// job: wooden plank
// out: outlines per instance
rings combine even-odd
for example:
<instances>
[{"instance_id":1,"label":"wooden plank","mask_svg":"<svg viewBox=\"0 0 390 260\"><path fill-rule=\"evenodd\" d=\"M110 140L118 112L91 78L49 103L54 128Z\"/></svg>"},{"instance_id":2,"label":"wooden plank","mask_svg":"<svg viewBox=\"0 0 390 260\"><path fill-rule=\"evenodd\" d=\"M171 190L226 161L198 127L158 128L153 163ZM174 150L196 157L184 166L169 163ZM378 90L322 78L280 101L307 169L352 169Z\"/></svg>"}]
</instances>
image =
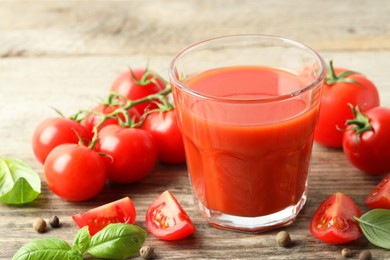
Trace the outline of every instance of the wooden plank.
<instances>
[{"instance_id":1,"label":"wooden plank","mask_svg":"<svg viewBox=\"0 0 390 260\"><path fill-rule=\"evenodd\" d=\"M158 54L173 54L187 45L208 38L231 34L254 33L281 35L301 41L319 50L390 50L390 1L384 1L374 4L369 0L334 0L326 1L316 0L309 3L305 0L291 1L276 0L272 1L242 0L189 1L175 0L89 1L22 1L6 0L0 3L0 57L27 56L102 55L144 55L148 57Z\"/></svg>"},{"instance_id":2,"label":"wooden plank","mask_svg":"<svg viewBox=\"0 0 390 260\"><path fill-rule=\"evenodd\" d=\"M139 183L131 185L107 185L104 191L91 201L80 203L71 203L62 200L50 192L44 182L42 193L38 199L30 205L19 207L0 205L0 259L10 259L20 246L36 238L51 237L60 237L71 243L77 228L71 220L71 215L125 196L131 196L137 208L138 216L136 224L145 227L144 215L148 206L157 195L168 188L173 192L194 221L197 231L194 235L184 240L173 242L163 242L149 235L146 243L154 247L159 259L215 259L219 258L240 259L244 258L283 259L334 259L339 257L341 249L346 246L327 245L313 238L309 232L309 222L320 202L334 192L341 191L351 196L363 211L367 210L364 201L365 197L380 180L382 176L369 176L360 172L349 164L340 150L328 149L315 145L309 187L308 203L294 224L286 228L293 238L294 244L291 248L281 248L275 244L275 236L279 229L256 235L226 231L210 227L200 215L192 202L191 192L185 166L166 166L160 165L145 179ZM17 157L27 162L43 176L43 168L34 158L31 148L31 135L37 123L47 117L54 115L49 106L54 106L69 115L78 109L92 106L94 98L104 96L115 76L130 65L135 68L149 63L149 67L166 76L172 54L154 55L149 59L143 55L64 57L43 57L31 58L17 57L0 59L0 157ZM337 65L348 67L364 73L376 83L381 94L383 104L390 106L390 85L387 68L390 67L390 51L344 52L332 52L324 51L320 53L328 60L332 58ZM53 215L58 215L64 225L59 229L50 229L46 234L36 234L31 227L34 218L39 216L48 219ZM363 249L370 249L376 259L390 259L390 252L375 247L362 238L346 247L356 250L355 260L359 251Z\"/></svg>"}]
</instances>

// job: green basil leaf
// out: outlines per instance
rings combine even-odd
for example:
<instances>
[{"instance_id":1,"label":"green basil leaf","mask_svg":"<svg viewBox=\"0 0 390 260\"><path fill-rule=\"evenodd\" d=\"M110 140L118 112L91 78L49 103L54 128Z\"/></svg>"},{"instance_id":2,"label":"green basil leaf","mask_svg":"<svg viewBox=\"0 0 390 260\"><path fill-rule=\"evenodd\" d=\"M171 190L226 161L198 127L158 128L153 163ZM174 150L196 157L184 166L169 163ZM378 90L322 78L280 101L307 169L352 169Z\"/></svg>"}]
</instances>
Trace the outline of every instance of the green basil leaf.
<instances>
[{"instance_id":1,"label":"green basil leaf","mask_svg":"<svg viewBox=\"0 0 390 260\"><path fill-rule=\"evenodd\" d=\"M119 223L111 224L107 226L92 237L87 252L91 255L98 258L113 259L124 259L128 258L136 253L138 253L144 242L147 234L145 230L135 225Z\"/></svg>"},{"instance_id":2,"label":"green basil leaf","mask_svg":"<svg viewBox=\"0 0 390 260\"><path fill-rule=\"evenodd\" d=\"M14 260L63 260L67 259L78 260L83 259L83 255L76 250L72 250L69 244L65 241L61 239L53 238L45 238L43 239L35 240L28 243L21 247L12 258Z\"/></svg>"},{"instance_id":3,"label":"green basil leaf","mask_svg":"<svg viewBox=\"0 0 390 260\"><path fill-rule=\"evenodd\" d=\"M81 252L84 253L86 252L89 246L91 238L87 226L86 226L82 228L76 233L73 244L73 249L76 249Z\"/></svg>"},{"instance_id":4,"label":"green basil leaf","mask_svg":"<svg viewBox=\"0 0 390 260\"><path fill-rule=\"evenodd\" d=\"M381 248L390 249L390 210L382 209L375 209L369 211L363 215L359 218L354 218L358 222L366 238L373 244Z\"/></svg>"},{"instance_id":5,"label":"green basil leaf","mask_svg":"<svg viewBox=\"0 0 390 260\"><path fill-rule=\"evenodd\" d=\"M31 202L37 198L41 191L41 181L39 175L29 166L23 162L19 160L10 158L0 158L0 202L6 204L11 204L16 205L25 204Z\"/></svg>"}]
</instances>

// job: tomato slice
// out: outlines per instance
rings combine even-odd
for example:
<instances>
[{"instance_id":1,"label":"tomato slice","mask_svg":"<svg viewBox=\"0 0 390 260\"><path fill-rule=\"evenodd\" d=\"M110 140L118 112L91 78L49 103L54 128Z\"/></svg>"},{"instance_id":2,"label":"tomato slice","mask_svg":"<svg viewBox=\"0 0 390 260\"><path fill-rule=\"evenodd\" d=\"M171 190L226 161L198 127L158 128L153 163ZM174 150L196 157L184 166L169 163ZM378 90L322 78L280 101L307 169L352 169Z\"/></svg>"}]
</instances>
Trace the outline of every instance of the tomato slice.
<instances>
[{"instance_id":1,"label":"tomato slice","mask_svg":"<svg viewBox=\"0 0 390 260\"><path fill-rule=\"evenodd\" d=\"M337 192L322 202L318 209L316 211L310 223L310 231L314 237L324 242L331 244L344 244L358 239L363 234L358 224L353 217L360 217L361 213L354 201L348 196L340 192Z\"/></svg>"},{"instance_id":2,"label":"tomato slice","mask_svg":"<svg viewBox=\"0 0 390 260\"><path fill-rule=\"evenodd\" d=\"M374 209L380 208L383 209L390 209L390 174L383 178L382 180L371 192L367 197L365 201L366 204L369 208Z\"/></svg>"},{"instance_id":3,"label":"tomato slice","mask_svg":"<svg viewBox=\"0 0 390 260\"><path fill-rule=\"evenodd\" d=\"M105 227L109 224L114 223L123 223L134 224L136 217L136 210L133 203L129 197L126 197L119 200L97 207L90 210L84 213L76 214L72 216L73 221L81 228L88 225L89 232L91 236L92 236Z\"/></svg>"},{"instance_id":4,"label":"tomato slice","mask_svg":"<svg viewBox=\"0 0 390 260\"><path fill-rule=\"evenodd\" d=\"M165 191L151 204L146 213L146 224L149 231L155 236L160 239L165 240L176 240L184 238L190 235L195 232L195 228L191 220L187 214L170 191Z\"/></svg>"}]
</instances>

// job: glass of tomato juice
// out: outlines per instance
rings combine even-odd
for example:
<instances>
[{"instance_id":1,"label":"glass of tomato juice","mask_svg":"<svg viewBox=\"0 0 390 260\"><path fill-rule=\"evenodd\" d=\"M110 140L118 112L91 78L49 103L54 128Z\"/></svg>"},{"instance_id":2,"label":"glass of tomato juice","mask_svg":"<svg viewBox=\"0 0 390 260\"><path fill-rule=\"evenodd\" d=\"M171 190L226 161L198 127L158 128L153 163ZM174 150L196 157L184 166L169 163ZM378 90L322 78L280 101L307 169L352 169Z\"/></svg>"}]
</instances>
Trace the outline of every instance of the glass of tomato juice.
<instances>
[{"instance_id":1,"label":"glass of tomato juice","mask_svg":"<svg viewBox=\"0 0 390 260\"><path fill-rule=\"evenodd\" d=\"M195 201L202 214L212 226L247 232L259 232L292 223L304 205L307 197L308 176L313 140L313 134L317 120L325 71L324 61L316 52L306 45L281 37L262 35L236 35L210 39L192 45L179 52L170 65L169 75L180 128L182 132L186 154L187 165Z\"/></svg>"}]
</instances>

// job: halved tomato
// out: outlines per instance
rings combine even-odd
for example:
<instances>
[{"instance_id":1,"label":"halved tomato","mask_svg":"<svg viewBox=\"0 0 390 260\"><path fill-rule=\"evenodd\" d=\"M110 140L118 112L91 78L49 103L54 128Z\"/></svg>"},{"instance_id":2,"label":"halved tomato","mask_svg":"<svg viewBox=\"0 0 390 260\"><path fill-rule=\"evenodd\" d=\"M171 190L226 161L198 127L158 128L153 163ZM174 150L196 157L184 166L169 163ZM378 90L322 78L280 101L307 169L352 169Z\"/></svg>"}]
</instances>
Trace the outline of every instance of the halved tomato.
<instances>
[{"instance_id":1,"label":"halved tomato","mask_svg":"<svg viewBox=\"0 0 390 260\"><path fill-rule=\"evenodd\" d=\"M363 234L358 224L354 219L354 217L360 217L361 213L354 201L348 196L340 192L337 192L322 202L318 209L316 211L310 223L310 231L314 237L324 242L332 244L344 244L358 239Z\"/></svg>"},{"instance_id":2,"label":"halved tomato","mask_svg":"<svg viewBox=\"0 0 390 260\"><path fill-rule=\"evenodd\" d=\"M84 213L76 214L72 216L73 221L81 228L88 225L89 232L91 236L92 236L105 227L109 224L114 223L123 223L134 224L136 217L136 210L133 203L129 197L126 197L119 200L97 207L90 210Z\"/></svg>"},{"instance_id":3,"label":"halved tomato","mask_svg":"<svg viewBox=\"0 0 390 260\"><path fill-rule=\"evenodd\" d=\"M390 174L383 178L382 180L371 192L367 197L365 201L366 204L369 208L374 209L390 209Z\"/></svg>"},{"instance_id":4,"label":"halved tomato","mask_svg":"<svg viewBox=\"0 0 390 260\"><path fill-rule=\"evenodd\" d=\"M149 231L155 236L160 239L165 240L176 240L184 238L190 235L195 232L195 228L191 220L185 211L170 191L165 191L151 204L146 213L146 224Z\"/></svg>"}]
</instances>

